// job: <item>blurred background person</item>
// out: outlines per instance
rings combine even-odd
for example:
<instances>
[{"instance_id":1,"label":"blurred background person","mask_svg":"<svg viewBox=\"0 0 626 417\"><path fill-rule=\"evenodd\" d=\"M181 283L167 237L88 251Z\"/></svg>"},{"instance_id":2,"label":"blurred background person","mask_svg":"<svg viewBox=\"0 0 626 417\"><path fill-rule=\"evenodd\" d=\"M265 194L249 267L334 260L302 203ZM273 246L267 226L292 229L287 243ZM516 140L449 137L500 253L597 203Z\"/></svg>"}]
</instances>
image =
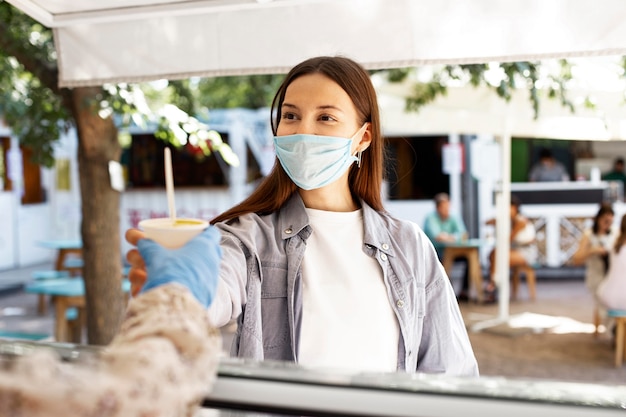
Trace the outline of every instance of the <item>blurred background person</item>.
<instances>
[{"instance_id":1,"label":"blurred background person","mask_svg":"<svg viewBox=\"0 0 626 417\"><path fill-rule=\"evenodd\" d=\"M440 261L443 261L443 253L445 249L445 243L455 242L467 239L467 229L461 217L450 213L450 201L448 193L439 193L434 196L435 207L435 211L427 215L424 224L424 231L433 244L436 250ZM457 301L467 301L469 297L469 271L467 258L463 257L457 257L454 261L463 265L463 274L461 288L457 296Z\"/></svg>"},{"instance_id":2,"label":"blurred background person","mask_svg":"<svg viewBox=\"0 0 626 417\"><path fill-rule=\"evenodd\" d=\"M622 185L626 184L626 175L624 172L624 159L621 157L619 157L614 160L614 162L612 170L604 174L601 178L605 181L621 181Z\"/></svg>"},{"instance_id":3,"label":"blurred background person","mask_svg":"<svg viewBox=\"0 0 626 417\"><path fill-rule=\"evenodd\" d=\"M569 181L570 177L564 165L555 159L550 149L546 148L542 148L540 154L540 158L538 162L533 165L529 173L529 182L535 182L564 181Z\"/></svg>"},{"instance_id":4,"label":"blurred background person","mask_svg":"<svg viewBox=\"0 0 626 417\"><path fill-rule=\"evenodd\" d=\"M626 310L626 250L624 247L626 243L626 214L621 219L619 230L619 234L610 253L609 260L609 268L606 277L599 285L597 291L597 296L603 307L607 309Z\"/></svg>"},{"instance_id":5,"label":"blurred background person","mask_svg":"<svg viewBox=\"0 0 626 417\"><path fill-rule=\"evenodd\" d=\"M595 294L600 283L604 278L608 270L609 260L609 254L613 246L619 230L613 226L614 218L614 211L610 203L602 203L597 213L593 219L593 223L591 227L585 230L579 242L577 250L572 257L572 263L576 265L585 265L586 269L585 276L585 282L591 293Z\"/></svg>"},{"instance_id":6,"label":"blurred background person","mask_svg":"<svg viewBox=\"0 0 626 417\"><path fill-rule=\"evenodd\" d=\"M600 284L604 279L609 268L609 255L614 244L619 231L614 225L614 211L610 203L602 203L597 213L593 219L592 226L584 231L579 242L577 250L572 257L572 263L575 265L585 265L585 284L593 296L596 304L593 318L597 334L598 328L605 315L605 311L597 295L597 291Z\"/></svg>"},{"instance_id":7,"label":"blurred background person","mask_svg":"<svg viewBox=\"0 0 626 417\"><path fill-rule=\"evenodd\" d=\"M538 256L538 250L536 244L536 232L533 223L527 218L520 213L521 201L517 196L511 194L510 205L511 231L510 238L509 267L524 266L535 264ZM489 256L489 282L485 291L485 303L491 303L496 302L496 291L497 281L495 275L495 267L496 251L495 247ZM486 224L495 226L495 219L489 219Z\"/></svg>"}]
</instances>

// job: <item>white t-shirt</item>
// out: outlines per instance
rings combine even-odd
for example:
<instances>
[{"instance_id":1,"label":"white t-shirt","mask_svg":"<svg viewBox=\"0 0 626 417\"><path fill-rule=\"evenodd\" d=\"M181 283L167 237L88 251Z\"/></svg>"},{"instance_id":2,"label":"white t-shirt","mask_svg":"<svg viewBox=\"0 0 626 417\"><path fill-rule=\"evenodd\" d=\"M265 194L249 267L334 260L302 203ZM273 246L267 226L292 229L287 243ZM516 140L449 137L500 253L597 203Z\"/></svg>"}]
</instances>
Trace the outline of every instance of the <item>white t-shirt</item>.
<instances>
[{"instance_id":1,"label":"white t-shirt","mask_svg":"<svg viewBox=\"0 0 626 417\"><path fill-rule=\"evenodd\" d=\"M399 338L399 327L390 303L381 268L377 261L363 252L364 238L362 211L346 212L332 212L310 209L306 209L313 232L307 240L307 246L303 261L303 313L298 362L305 366L355 370L388 372L397 370L397 357Z\"/></svg>"}]
</instances>

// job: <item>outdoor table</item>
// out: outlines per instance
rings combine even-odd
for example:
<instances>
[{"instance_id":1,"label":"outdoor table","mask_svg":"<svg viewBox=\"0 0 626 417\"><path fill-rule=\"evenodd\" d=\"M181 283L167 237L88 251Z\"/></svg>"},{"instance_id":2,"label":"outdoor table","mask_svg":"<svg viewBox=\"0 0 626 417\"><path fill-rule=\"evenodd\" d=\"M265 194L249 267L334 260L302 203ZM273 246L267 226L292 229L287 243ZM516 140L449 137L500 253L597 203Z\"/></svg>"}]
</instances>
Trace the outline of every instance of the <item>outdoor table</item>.
<instances>
[{"instance_id":1,"label":"outdoor table","mask_svg":"<svg viewBox=\"0 0 626 417\"><path fill-rule=\"evenodd\" d=\"M57 250L57 257L55 261L55 269L59 271L67 269L65 266L66 257L73 255L82 258L82 249L83 245L81 240L59 240L54 239L50 240L37 241L37 244L42 247Z\"/></svg>"},{"instance_id":2,"label":"outdoor table","mask_svg":"<svg viewBox=\"0 0 626 417\"><path fill-rule=\"evenodd\" d=\"M482 242L480 239L470 239L453 242L437 242L444 246L443 261L443 265L449 277L450 276L455 257L465 257L468 262L468 269L470 283L474 287L478 302L482 302L484 297L483 288L483 283L479 252Z\"/></svg>"},{"instance_id":3,"label":"outdoor table","mask_svg":"<svg viewBox=\"0 0 626 417\"><path fill-rule=\"evenodd\" d=\"M85 306L85 294L84 281L80 276L73 278L65 278L46 281L35 282L27 285L24 290L28 293L51 295L55 310L55 339L59 342L65 342L70 341L69 329L69 325L66 314L69 308L76 308L78 313L76 320L78 321L78 328L82 330L84 324ZM130 293L130 281L127 279L122 279L122 289L125 294ZM80 340L73 340L73 342L80 342Z\"/></svg>"}]
</instances>

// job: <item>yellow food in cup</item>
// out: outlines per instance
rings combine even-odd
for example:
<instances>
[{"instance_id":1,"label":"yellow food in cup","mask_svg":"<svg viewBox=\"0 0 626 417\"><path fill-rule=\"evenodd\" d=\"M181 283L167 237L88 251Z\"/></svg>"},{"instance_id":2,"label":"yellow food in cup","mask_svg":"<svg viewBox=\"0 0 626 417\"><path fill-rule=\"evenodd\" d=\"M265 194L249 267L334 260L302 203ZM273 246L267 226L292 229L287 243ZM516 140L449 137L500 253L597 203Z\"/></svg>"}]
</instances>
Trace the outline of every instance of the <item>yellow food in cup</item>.
<instances>
[{"instance_id":1,"label":"yellow food in cup","mask_svg":"<svg viewBox=\"0 0 626 417\"><path fill-rule=\"evenodd\" d=\"M179 226L185 226L202 224L202 222L197 220L189 219L176 219L174 225L174 227Z\"/></svg>"}]
</instances>

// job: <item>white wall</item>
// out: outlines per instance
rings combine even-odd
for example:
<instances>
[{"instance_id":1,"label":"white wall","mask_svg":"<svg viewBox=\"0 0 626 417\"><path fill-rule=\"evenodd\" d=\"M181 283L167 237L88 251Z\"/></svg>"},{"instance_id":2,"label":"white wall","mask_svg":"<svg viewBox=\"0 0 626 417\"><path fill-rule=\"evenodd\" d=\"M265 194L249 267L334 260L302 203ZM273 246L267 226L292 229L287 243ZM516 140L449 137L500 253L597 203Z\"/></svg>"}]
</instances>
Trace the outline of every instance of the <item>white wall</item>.
<instances>
[{"instance_id":1,"label":"white wall","mask_svg":"<svg viewBox=\"0 0 626 417\"><path fill-rule=\"evenodd\" d=\"M0 192L0 270L14 268L17 262L16 255L16 251L14 246L15 230L14 226L15 222L15 214L13 193L9 192Z\"/></svg>"},{"instance_id":2,"label":"white wall","mask_svg":"<svg viewBox=\"0 0 626 417\"><path fill-rule=\"evenodd\" d=\"M419 225L421 229L424 224L425 217L430 213L435 210L435 206L433 200L389 200L384 203L387 210L394 216L403 219L412 221Z\"/></svg>"},{"instance_id":3,"label":"white wall","mask_svg":"<svg viewBox=\"0 0 626 417\"><path fill-rule=\"evenodd\" d=\"M18 267L23 267L51 261L56 254L52 251L38 246L37 241L49 239L55 237L51 232L50 223L50 218L51 208L49 203L44 204L36 204L20 206L17 213L18 225L18 240L17 244L18 258Z\"/></svg>"}]
</instances>

